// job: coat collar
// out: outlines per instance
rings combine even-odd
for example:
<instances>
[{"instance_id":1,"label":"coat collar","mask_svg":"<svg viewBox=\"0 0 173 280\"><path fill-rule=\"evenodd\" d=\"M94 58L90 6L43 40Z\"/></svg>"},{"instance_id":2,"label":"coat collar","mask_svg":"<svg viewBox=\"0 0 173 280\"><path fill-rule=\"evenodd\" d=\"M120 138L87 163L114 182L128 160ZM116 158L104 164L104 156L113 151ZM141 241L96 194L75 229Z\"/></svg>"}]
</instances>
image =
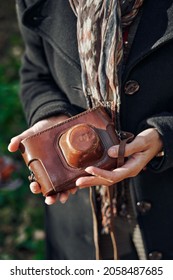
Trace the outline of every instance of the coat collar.
<instances>
[{"instance_id":1,"label":"coat collar","mask_svg":"<svg viewBox=\"0 0 173 280\"><path fill-rule=\"evenodd\" d=\"M127 65L127 72L129 72L133 67L135 65L152 52L166 42L173 38L173 0L145 0L144 2L143 11L133 43ZM63 52L66 50L61 49L61 41L57 39L61 36L60 27L62 26L64 33L63 37L69 37L69 41L74 51L77 47L76 34L76 19L70 7L68 0L27 0L30 4L28 8L24 10L22 22L29 28L35 31L50 42L49 43ZM76 65L75 61L77 58L77 64L79 64L78 54L76 52L73 60L71 56L71 58Z\"/></svg>"},{"instance_id":2,"label":"coat collar","mask_svg":"<svg viewBox=\"0 0 173 280\"><path fill-rule=\"evenodd\" d=\"M26 9L23 9L23 13L21 17L23 25L32 30L42 37L44 40L48 41L53 48L69 63L80 71L80 64L77 45L76 26L76 18L71 8L68 0L28 0L28 5Z\"/></svg>"}]
</instances>

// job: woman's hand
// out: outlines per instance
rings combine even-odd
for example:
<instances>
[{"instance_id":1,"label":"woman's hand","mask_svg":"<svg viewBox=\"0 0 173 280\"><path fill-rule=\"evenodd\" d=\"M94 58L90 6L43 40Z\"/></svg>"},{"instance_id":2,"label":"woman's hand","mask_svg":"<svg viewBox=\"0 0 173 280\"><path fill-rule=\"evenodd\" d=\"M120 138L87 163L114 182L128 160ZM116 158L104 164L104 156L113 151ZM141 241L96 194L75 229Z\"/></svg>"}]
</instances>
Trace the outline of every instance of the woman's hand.
<instances>
[{"instance_id":1,"label":"woman's hand","mask_svg":"<svg viewBox=\"0 0 173 280\"><path fill-rule=\"evenodd\" d=\"M8 147L8 150L11 152L16 152L19 148L20 143L23 139L41 131L49 127L54 124L54 121L58 121L56 122L59 123L67 119L68 119L68 117L64 115L58 115L60 116L53 117L47 118L49 119L42 120L38 122L30 128L25 131L19 135L16 136L12 138L10 143ZM76 191L77 189L74 185L74 189L71 190L57 195L54 195L46 197L45 202L47 204L52 204L56 202L57 200L57 198L60 202L65 203L67 200L71 192L71 194L74 194ZM35 182L30 183L30 187L31 191L35 194L37 194L41 192L39 184Z\"/></svg>"},{"instance_id":2,"label":"woman's hand","mask_svg":"<svg viewBox=\"0 0 173 280\"><path fill-rule=\"evenodd\" d=\"M98 185L104 185L109 186L113 184L121 181L124 179L132 177L138 175L141 170L143 170L150 160L156 156L163 148L163 143L160 135L155 128L150 128L145 130L136 136L134 140L130 143L126 145L125 151L125 155L128 159L123 166L112 171L109 171L97 168L93 166L90 166L85 169L87 173L91 174L93 176L88 176L79 178L76 182L76 186L80 188L93 186ZM119 146L117 145L112 147L108 151L108 155L113 158L118 158L118 150Z\"/></svg>"}]
</instances>

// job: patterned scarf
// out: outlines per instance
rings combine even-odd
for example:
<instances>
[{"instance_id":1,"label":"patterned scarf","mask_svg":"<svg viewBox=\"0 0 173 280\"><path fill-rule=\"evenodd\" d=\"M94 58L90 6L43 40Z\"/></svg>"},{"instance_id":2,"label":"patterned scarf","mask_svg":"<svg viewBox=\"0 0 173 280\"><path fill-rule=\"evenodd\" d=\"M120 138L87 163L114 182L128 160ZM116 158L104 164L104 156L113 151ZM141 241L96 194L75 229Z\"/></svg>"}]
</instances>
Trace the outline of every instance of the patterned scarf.
<instances>
[{"instance_id":1,"label":"patterned scarf","mask_svg":"<svg viewBox=\"0 0 173 280\"><path fill-rule=\"evenodd\" d=\"M79 55L81 60L82 78L83 90L87 100L89 100L88 104L90 108L100 103L110 108L112 112L118 114L120 107L120 99L121 85L124 47L123 46L123 30L132 23L144 1L145 0L69 0L71 6L77 18L77 31ZM100 200L102 228L103 233L108 233L112 231L111 220L112 220L111 216L116 216L118 209L118 199L117 186L113 188L103 186L99 186L95 188L98 189L98 200ZM120 202L123 207L124 202ZM121 188L121 192L125 189ZM122 195L119 199L122 200ZM123 208L121 206L121 213Z\"/></svg>"},{"instance_id":2,"label":"patterned scarf","mask_svg":"<svg viewBox=\"0 0 173 280\"><path fill-rule=\"evenodd\" d=\"M69 0L69 1L74 12L77 17L77 30L79 54L80 56L82 71L82 78L83 90L86 97L88 96L92 97L93 105L95 105L99 102L105 105L111 102L116 106L119 112L120 101L121 81L121 77L123 58L123 46L122 29L130 25L137 14L140 7L143 3L144 0Z\"/></svg>"}]
</instances>

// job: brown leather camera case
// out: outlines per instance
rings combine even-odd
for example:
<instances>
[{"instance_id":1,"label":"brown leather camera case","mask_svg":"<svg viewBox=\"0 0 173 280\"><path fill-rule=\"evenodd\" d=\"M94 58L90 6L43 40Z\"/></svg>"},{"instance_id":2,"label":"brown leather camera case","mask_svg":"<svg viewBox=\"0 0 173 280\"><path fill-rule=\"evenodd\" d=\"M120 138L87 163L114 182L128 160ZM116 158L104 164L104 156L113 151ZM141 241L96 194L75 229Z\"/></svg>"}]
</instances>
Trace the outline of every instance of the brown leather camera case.
<instances>
[{"instance_id":1,"label":"brown leather camera case","mask_svg":"<svg viewBox=\"0 0 173 280\"><path fill-rule=\"evenodd\" d=\"M103 107L100 106L93 109L90 109L67 120L61 123L53 125L49 128L23 140L20 145L20 150L27 166L34 175L34 180L38 182L41 188L43 195L46 196L67 190L75 187L75 182L77 178L89 175L85 171L85 167L92 165L109 170L116 168L116 159L110 158L107 153L108 148L119 143L119 139L116 133L111 119Z\"/></svg>"}]
</instances>

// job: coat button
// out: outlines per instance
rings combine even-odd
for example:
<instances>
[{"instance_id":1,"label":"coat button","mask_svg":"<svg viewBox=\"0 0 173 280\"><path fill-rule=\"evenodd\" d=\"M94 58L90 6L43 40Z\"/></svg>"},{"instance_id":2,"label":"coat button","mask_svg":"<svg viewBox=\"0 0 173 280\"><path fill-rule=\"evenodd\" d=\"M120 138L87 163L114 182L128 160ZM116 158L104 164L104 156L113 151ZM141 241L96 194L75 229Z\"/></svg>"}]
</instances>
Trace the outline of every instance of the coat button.
<instances>
[{"instance_id":1,"label":"coat button","mask_svg":"<svg viewBox=\"0 0 173 280\"><path fill-rule=\"evenodd\" d=\"M40 22L45 18L41 16L35 16L37 15L33 16L32 20L33 20L34 23L38 23L37 22L39 23Z\"/></svg>"},{"instance_id":2,"label":"coat button","mask_svg":"<svg viewBox=\"0 0 173 280\"><path fill-rule=\"evenodd\" d=\"M151 207L152 206L150 202L144 201L139 201L141 202L137 202L137 209L140 213L144 215L145 214L150 211Z\"/></svg>"},{"instance_id":3,"label":"coat button","mask_svg":"<svg viewBox=\"0 0 173 280\"><path fill-rule=\"evenodd\" d=\"M138 91L140 87L137 81L131 80L130 80L126 82L124 88L125 94L129 95L133 95L134 94Z\"/></svg>"},{"instance_id":4,"label":"coat button","mask_svg":"<svg viewBox=\"0 0 173 280\"><path fill-rule=\"evenodd\" d=\"M34 21L38 21L39 19L39 17L35 16L33 18Z\"/></svg>"},{"instance_id":5,"label":"coat button","mask_svg":"<svg viewBox=\"0 0 173 280\"><path fill-rule=\"evenodd\" d=\"M157 251L154 251L148 254L148 259L151 260L161 260L162 258L163 257L161 252Z\"/></svg>"}]
</instances>

